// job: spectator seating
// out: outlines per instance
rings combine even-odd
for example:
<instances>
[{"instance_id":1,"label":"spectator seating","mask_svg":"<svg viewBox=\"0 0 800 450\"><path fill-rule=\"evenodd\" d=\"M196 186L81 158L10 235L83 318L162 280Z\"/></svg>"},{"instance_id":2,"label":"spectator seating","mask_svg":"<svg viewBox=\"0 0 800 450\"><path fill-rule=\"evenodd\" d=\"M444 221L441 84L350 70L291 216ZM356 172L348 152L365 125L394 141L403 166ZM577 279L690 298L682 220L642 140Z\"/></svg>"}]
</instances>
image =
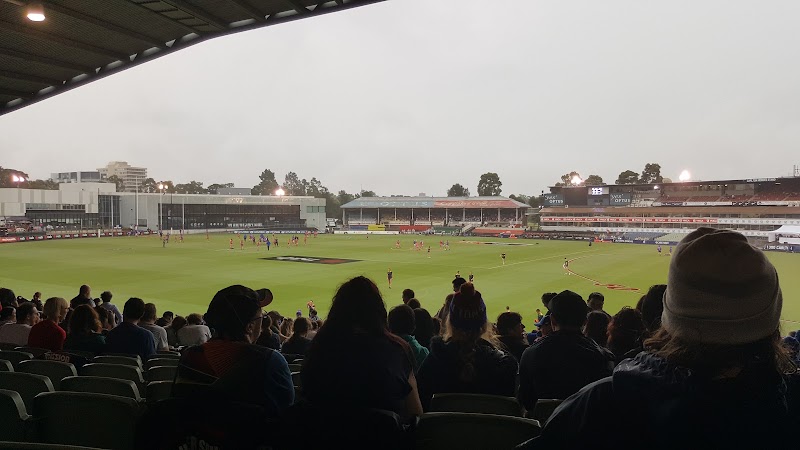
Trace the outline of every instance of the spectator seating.
<instances>
[{"instance_id":1,"label":"spectator seating","mask_svg":"<svg viewBox=\"0 0 800 450\"><path fill-rule=\"evenodd\" d=\"M541 423L545 423L549 418L557 407L564 401L560 399L538 399L534 409L526 414L526 417L537 420Z\"/></svg>"},{"instance_id":2,"label":"spectator seating","mask_svg":"<svg viewBox=\"0 0 800 450\"><path fill-rule=\"evenodd\" d=\"M14 370L13 366L10 361L2 359L0 359L0 372L13 372Z\"/></svg>"},{"instance_id":3,"label":"spectator seating","mask_svg":"<svg viewBox=\"0 0 800 450\"><path fill-rule=\"evenodd\" d=\"M32 347L22 346L14 348L17 351L24 352L32 354L34 358L40 358L51 351L47 349Z\"/></svg>"},{"instance_id":4,"label":"spectator seating","mask_svg":"<svg viewBox=\"0 0 800 450\"><path fill-rule=\"evenodd\" d=\"M11 362L13 367L16 369L21 361L30 360L34 358L34 355L28 352L24 352L13 350L2 350L0 353L0 358Z\"/></svg>"},{"instance_id":5,"label":"spectator seating","mask_svg":"<svg viewBox=\"0 0 800 450\"><path fill-rule=\"evenodd\" d=\"M512 449L517 445L539 435L541 430L540 424L536 420L498 415L454 412L434 412L423 414L419 421L415 434L415 449L420 450L439 450L443 448L478 449Z\"/></svg>"},{"instance_id":6,"label":"spectator seating","mask_svg":"<svg viewBox=\"0 0 800 450\"><path fill-rule=\"evenodd\" d=\"M99 448L124 450L133 449L136 436L136 429L141 412L139 403L132 399L113 395L77 392L50 392L37 395L34 400L34 419L37 438L40 442L80 445ZM88 418L102 416L102 427L95 421ZM81 420L64 420L68 417L75 417Z\"/></svg>"},{"instance_id":7,"label":"spectator seating","mask_svg":"<svg viewBox=\"0 0 800 450\"><path fill-rule=\"evenodd\" d=\"M142 372L139 368L126 365L98 363L86 364L82 369L82 375L107 377L133 381L138 387L144 387L144 380Z\"/></svg>"},{"instance_id":8,"label":"spectator seating","mask_svg":"<svg viewBox=\"0 0 800 450\"><path fill-rule=\"evenodd\" d=\"M659 241L678 242L684 238L688 233L688 232L693 230L687 230L687 233L674 233L666 234L658 238Z\"/></svg>"},{"instance_id":9,"label":"spectator seating","mask_svg":"<svg viewBox=\"0 0 800 450\"><path fill-rule=\"evenodd\" d=\"M120 396L133 399L138 402L142 400L138 387L133 381L105 377L87 376L73 376L62 379L60 391L95 393Z\"/></svg>"},{"instance_id":10,"label":"spectator seating","mask_svg":"<svg viewBox=\"0 0 800 450\"><path fill-rule=\"evenodd\" d=\"M123 365L135 367L142 369L142 363L140 359L131 357L123 356L98 356L92 359L92 363L112 364Z\"/></svg>"},{"instance_id":11,"label":"spectator seating","mask_svg":"<svg viewBox=\"0 0 800 450\"><path fill-rule=\"evenodd\" d=\"M111 353L105 353L101 356L119 356L131 358L135 359L138 361L139 367L142 367L142 360L140 356L136 354Z\"/></svg>"},{"instance_id":12,"label":"spectator seating","mask_svg":"<svg viewBox=\"0 0 800 450\"><path fill-rule=\"evenodd\" d=\"M493 414L517 417L522 417L522 409L518 402L515 398L501 396L480 394L464 393L439 393L432 396L430 410L433 412L461 412L470 413Z\"/></svg>"},{"instance_id":13,"label":"spectator seating","mask_svg":"<svg viewBox=\"0 0 800 450\"><path fill-rule=\"evenodd\" d=\"M35 396L44 392L53 392L54 388L48 377L41 375L24 373L10 372L0 372L0 389L12 390L18 392L22 399L27 411L32 411Z\"/></svg>"},{"instance_id":14,"label":"spectator seating","mask_svg":"<svg viewBox=\"0 0 800 450\"><path fill-rule=\"evenodd\" d=\"M15 350L18 346L17 344L11 343L6 343L2 342L4 343L0 343L0 350Z\"/></svg>"},{"instance_id":15,"label":"spectator seating","mask_svg":"<svg viewBox=\"0 0 800 450\"><path fill-rule=\"evenodd\" d=\"M301 364L293 363L292 364L288 364L288 365L290 372L300 372L302 368L302 366Z\"/></svg>"},{"instance_id":16,"label":"spectator seating","mask_svg":"<svg viewBox=\"0 0 800 450\"><path fill-rule=\"evenodd\" d=\"M180 358L181 354L180 352L169 350L160 350L156 352L156 354L152 357L165 357L172 356Z\"/></svg>"},{"instance_id":17,"label":"spectator seating","mask_svg":"<svg viewBox=\"0 0 800 450\"><path fill-rule=\"evenodd\" d=\"M70 363L66 363L57 361L39 360L21 361L18 368L19 372L35 374L46 376L49 378L55 390L59 390L63 378L73 376L77 376L77 372L74 366Z\"/></svg>"},{"instance_id":18,"label":"spectator seating","mask_svg":"<svg viewBox=\"0 0 800 450\"><path fill-rule=\"evenodd\" d=\"M147 381L151 382L156 381L174 381L177 374L177 366L154 366L147 370L145 374Z\"/></svg>"},{"instance_id":19,"label":"spectator seating","mask_svg":"<svg viewBox=\"0 0 800 450\"><path fill-rule=\"evenodd\" d=\"M22 442L0 441L0 449L25 450L97 450L99 449L89 447L68 445L52 444L38 443Z\"/></svg>"},{"instance_id":20,"label":"spectator seating","mask_svg":"<svg viewBox=\"0 0 800 450\"><path fill-rule=\"evenodd\" d=\"M173 381L152 381L146 385L146 399L148 403L151 403L170 398L172 394Z\"/></svg>"},{"instance_id":21,"label":"spectator seating","mask_svg":"<svg viewBox=\"0 0 800 450\"><path fill-rule=\"evenodd\" d=\"M298 387L302 387L302 383L300 375L300 372L291 372L291 376L293 381L294 386Z\"/></svg>"},{"instance_id":22,"label":"spectator seating","mask_svg":"<svg viewBox=\"0 0 800 450\"><path fill-rule=\"evenodd\" d=\"M160 366L177 367L179 364L179 359L173 358L150 358L145 363L145 369L148 370L153 367Z\"/></svg>"},{"instance_id":23,"label":"spectator seating","mask_svg":"<svg viewBox=\"0 0 800 450\"><path fill-rule=\"evenodd\" d=\"M27 422L29 418L23 401L18 392L12 390L0 389L0 424L0 441L10 440L13 441L21 441L26 440Z\"/></svg>"},{"instance_id":24,"label":"spectator seating","mask_svg":"<svg viewBox=\"0 0 800 450\"><path fill-rule=\"evenodd\" d=\"M78 370L87 363L94 357L90 352L88 357L84 356L88 352L61 352L50 352L44 355L45 360L62 362L67 363L71 363Z\"/></svg>"}]
</instances>

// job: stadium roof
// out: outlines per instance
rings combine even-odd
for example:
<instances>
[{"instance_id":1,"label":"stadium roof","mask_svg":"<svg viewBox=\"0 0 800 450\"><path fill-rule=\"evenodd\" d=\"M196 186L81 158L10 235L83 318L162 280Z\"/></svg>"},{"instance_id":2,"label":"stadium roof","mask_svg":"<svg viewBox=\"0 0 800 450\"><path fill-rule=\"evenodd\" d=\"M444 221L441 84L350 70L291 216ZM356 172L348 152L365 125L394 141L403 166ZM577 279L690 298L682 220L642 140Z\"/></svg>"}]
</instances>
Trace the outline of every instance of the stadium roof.
<instances>
[{"instance_id":1,"label":"stadium roof","mask_svg":"<svg viewBox=\"0 0 800 450\"><path fill-rule=\"evenodd\" d=\"M379 2L385 0L79 0L54 0L35 2L24 0L0 0L0 115L4 114L109 75L212 38ZM40 22L29 21L25 14L28 6L34 2L43 6L46 19Z\"/></svg>"},{"instance_id":2,"label":"stadium roof","mask_svg":"<svg viewBox=\"0 0 800 450\"><path fill-rule=\"evenodd\" d=\"M619 187L642 188L651 188L654 186L660 186L664 187L671 186L698 186L732 184L771 183L780 184L781 182L793 180L800 180L800 178L788 176L788 177L757 178L726 180L701 180L679 181L656 183L647 183L625 184L620 185L616 184L589 185L567 186L550 186L549 189L567 189L576 188L599 187Z\"/></svg>"},{"instance_id":3,"label":"stadium roof","mask_svg":"<svg viewBox=\"0 0 800 450\"><path fill-rule=\"evenodd\" d=\"M362 208L472 208L476 209L481 208L531 208L528 204L523 203L504 197L494 196L496 197L362 197L354 200L342 206L343 209Z\"/></svg>"}]
</instances>

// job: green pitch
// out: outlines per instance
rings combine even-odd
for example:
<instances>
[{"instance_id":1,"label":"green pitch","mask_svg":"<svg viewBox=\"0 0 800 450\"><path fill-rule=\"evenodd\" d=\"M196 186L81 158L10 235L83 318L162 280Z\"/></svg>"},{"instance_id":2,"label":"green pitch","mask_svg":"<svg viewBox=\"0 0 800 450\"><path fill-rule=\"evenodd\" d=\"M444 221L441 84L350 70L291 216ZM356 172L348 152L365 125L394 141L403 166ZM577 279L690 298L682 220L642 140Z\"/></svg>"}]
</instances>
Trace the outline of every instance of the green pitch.
<instances>
[{"instance_id":1,"label":"green pitch","mask_svg":"<svg viewBox=\"0 0 800 450\"><path fill-rule=\"evenodd\" d=\"M492 320L506 308L522 313L528 328L532 328L535 308L541 308L540 295L544 292L571 289L585 296L596 289L606 296L606 310L613 314L625 305L633 306L650 285L665 282L670 256L658 256L654 246L639 245L574 242L449 237L450 251L439 249L440 236L423 236L426 248L431 244L431 252L412 250L412 241L420 236L321 235L287 248L288 236L279 236L280 246L271 250L248 243L241 250L238 238L234 238L234 250L229 249L230 234L212 234L208 240L205 235L190 235L183 244L173 241L164 249L157 236L86 239L10 244L0 246L3 268L0 272L0 285L28 298L37 290L46 298L52 296L73 297L81 284L90 284L95 298L104 290L112 290L115 304L121 306L128 297L137 296L157 305L159 313L169 309L183 315L194 312L204 313L215 291L232 284L241 284L254 288L269 287L276 298L271 307L290 317L299 309L306 315L306 301L314 300L321 315L325 316L337 286L351 276L366 275L378 284L389 307L400 303L401 290L412 288L424 307L433 313L442 305L456 271L466 278L472 271L477 289L482 292ZM800 254L768 253L778 269L784 293L784 310L785 330L800 329L800 277ZM329 264L260 259L278 256L292 256L356 260L347 263ZM394 274L392 289L387 285L387 271L390 267ZM570 259L571 276L562 267L564 258ZM507 253L505 266L499 255ZM399 237L401 249L394 248Z\"/></svg>"}]
</instances>

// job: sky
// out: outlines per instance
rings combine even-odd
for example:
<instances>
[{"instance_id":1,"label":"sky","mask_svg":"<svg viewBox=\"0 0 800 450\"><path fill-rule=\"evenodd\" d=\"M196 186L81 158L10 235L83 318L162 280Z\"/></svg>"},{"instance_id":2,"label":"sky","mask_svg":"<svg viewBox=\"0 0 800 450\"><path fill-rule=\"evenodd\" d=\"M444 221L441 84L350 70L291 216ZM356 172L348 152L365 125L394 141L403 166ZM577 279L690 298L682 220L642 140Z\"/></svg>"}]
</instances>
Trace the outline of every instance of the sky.
<instances>
[{"instance_id":1,"label":"sky","mask_svg":"<svg viewBox=\"0 0 800 450\"><path fill-rule=\"evenodd\" d=\"M496 172L502 183L502 194L538 194L573 169L585 177L595 173L611 184L624 169L640 172L646 163L660 163L663 175L674 179L686 168L699 180L758 178L788 175L800 161L800 54L797 27L800 5L797 0L677 0L646 2L638 0L502 0L391 0L378 4L214 39L122 72L0 117L0 165L25 171L35 178L47 178L51 172L93 170L115 159L146 167L151 178L176 182L235 183L237 187L253 187L263 169L273 169L280 182L289 170L308 180L315 176L332 191L374 190L378 195L443 195L456 182L475 192L481 173Z\"/></svg>"}]
</instances>

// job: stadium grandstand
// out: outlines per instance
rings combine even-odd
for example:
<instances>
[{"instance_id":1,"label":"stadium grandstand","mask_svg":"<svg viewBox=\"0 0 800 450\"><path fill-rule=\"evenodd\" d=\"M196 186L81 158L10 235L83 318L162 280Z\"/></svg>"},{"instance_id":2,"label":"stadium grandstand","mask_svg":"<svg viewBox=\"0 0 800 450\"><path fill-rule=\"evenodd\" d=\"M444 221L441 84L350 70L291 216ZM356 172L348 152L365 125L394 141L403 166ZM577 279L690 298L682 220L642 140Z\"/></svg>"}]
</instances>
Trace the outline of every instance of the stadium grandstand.
<instances>
[{"instance_id":1,"label":"stadium grandstand","mask_svg":"<svg viewBox=\"0 0 800 450\"><path fill-rule=\"evenodd\" d=\"M342 206L343 214L342 223L351 230L383 229L387 231L412 232L426 232L454 234L496 235L500 234L515 235L522 234L526 225L526 212L530 209L529 205L504 197L364 197L356 199Z\"/></svg>"},{"instance_id":2,"label":"stadium grandstand","mask_svg":"<svg viewBox=\"0 0 800 450\"><path fill-rule=\"evenodd\" d=\"M701 226L739 231L754 241L782 244L800 244L800 177L735 180L703 181L651 184L553 187L544 196L544 205L540 212L541 230L583 234L604 234L612 236L616 242L677 242L685 235Z\"/></svg>"}]
</instances>

